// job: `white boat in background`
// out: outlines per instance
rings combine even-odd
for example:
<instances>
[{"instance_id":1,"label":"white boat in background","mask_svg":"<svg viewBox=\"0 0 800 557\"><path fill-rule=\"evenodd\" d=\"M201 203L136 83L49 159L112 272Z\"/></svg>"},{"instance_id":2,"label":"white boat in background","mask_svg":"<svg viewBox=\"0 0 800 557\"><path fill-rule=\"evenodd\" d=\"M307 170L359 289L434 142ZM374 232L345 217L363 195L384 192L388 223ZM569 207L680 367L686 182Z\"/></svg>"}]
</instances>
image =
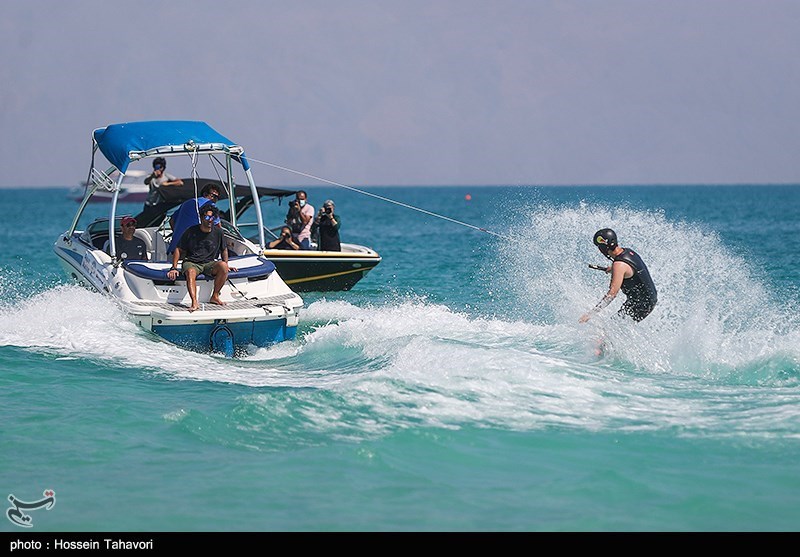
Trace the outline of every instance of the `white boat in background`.
<instances>
[{"instance_id":1,"label":"white boat in background","mask_svg":"<svg viewBox=\"0 0 800 557\"><path fill-rule=\"evenodd\" d=\"M129 170L122 178L119 193L117 200L118 203L144 203L148 196L149 192L149 186L143 182L150 172L144 170ZM81 202L86 194L87 188L87 182L83 182L82 186L74 188L70 191L69 195L75 202ZM95 192L90 201L93 202L110 202L113 196L113 192L106 190L101 190ZM116 182L119 178L119 172L115 170L108 176L111 180Z\"/></svg>"},{"instance_id":2,"label":"white boat in background","mask_svg":"<svg viewBox=\"0 0 800 557\"><path fill-rule=\"evenodd\" d=\"M243 171L253 199L258 199L257 189L243 148L220 134L203 122L183 121L154 121L116 124L94 130L90 180L72 223L55 241L54 251L67 274L81 284L110 296L122 306L134 322L168 342L194 351L222 353L230 357L295 337L303 301L283 280L272 262L262 256L266 244L260 204L253 205L260 232L254 241L241 234L236 223L236 200L233 173L234 165ZM231 272L220 296L225 305L204 303L212 294L213 278L202 275L197 280L200 309L192 312L186 282L182 275L175 281L168 280L167 273L171 266L166 253L172 231L163 223L151 226L141 223L135 233L147 245L148 261L121 261L116 254L115 237L121 230L117 209L125 178L132 174L129 164L148 163L155 156L170 157L189 157L195 177L197 165L203 160L226 177L220 181L231 203L229 220L222 221L231 266L238 270ZM84 225L82 217L88 204L98 196L110 196L109 215ZM94 166L98 149L111 165L105 172Z\"/></svg>"}]
</instances>

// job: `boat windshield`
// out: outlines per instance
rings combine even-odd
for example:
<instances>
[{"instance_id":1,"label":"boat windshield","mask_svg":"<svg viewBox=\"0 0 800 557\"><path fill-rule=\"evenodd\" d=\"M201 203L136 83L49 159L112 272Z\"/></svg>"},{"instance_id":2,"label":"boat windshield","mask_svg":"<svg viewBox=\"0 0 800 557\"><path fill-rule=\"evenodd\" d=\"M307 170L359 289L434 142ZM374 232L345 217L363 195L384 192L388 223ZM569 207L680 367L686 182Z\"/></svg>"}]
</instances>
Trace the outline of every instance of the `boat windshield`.
<instances>
[{"instance_id":1,"label":"boat windshield","mask_svg":"<svg viewBox=\"0 0 800 557\"><path fill-rule=\"evenodd\" d=\"M220 219L221 225L226 235L238 240L244 240L244 236L230 222L224 219Z\"/></svg>"},{"instance_id":2,"label":"boat windshield","mask_svg":"<svg viewBox=\"0 0 800 557\"><path fill-rule=\"evenodd\" d=\"M80 236L81 241L91 245L98 249L102 249L108 237L108 218L98 218L89 224ZM121 217L115 219L115 235L121 235Z\"/></svg>"},{"instance_id":3,"label":"boat windshield","mask_svg":"<svg viewBox=\"0 0 800 557\"><path fill-rule=\"evenodd\" d=\"M108 232L108 218L99 218L94 221L86 228L86 232L90 235L95 236L99 234L103 234L107 236ZM115 219L115 233L121 234L121 217Z\"/></svg>"}]
</instances>

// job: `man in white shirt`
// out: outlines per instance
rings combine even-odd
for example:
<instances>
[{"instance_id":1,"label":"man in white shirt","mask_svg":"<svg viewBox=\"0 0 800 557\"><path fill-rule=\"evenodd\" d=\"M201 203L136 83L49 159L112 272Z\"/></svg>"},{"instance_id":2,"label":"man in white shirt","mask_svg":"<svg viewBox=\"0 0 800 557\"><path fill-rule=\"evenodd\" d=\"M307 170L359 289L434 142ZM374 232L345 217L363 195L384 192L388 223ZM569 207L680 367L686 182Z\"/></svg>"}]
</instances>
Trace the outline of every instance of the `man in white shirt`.
<instances>
[{"instance_id":1,"label":"man in white shirt","mask_svg":"<svg viewBox=\"0 0 800 557\"><path fill-rule=\"evenodd\" d=\"M300 212L299 216L302 223L302 228L297 237L297 241L301 249L306 250L310 250L311 228L315 215L314 207L307 202L307 195L305 191L301 190L296 192L296 200L300 208Z\"/></svg>"}]
</instances>

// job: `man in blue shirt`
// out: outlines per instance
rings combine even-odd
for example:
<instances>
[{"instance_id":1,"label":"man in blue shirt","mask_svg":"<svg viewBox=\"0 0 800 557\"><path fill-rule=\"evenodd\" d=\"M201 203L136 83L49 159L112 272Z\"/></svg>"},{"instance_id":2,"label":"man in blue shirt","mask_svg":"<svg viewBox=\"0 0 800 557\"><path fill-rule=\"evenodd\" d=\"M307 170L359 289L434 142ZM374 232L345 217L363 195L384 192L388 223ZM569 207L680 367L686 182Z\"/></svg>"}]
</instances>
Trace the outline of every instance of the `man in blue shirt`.
<instances>
[{"instance_id":1,"label":"man in blue shirt","mask_svg":"<svg viewBox=\"0 0 800 557\"><path fill-rule=\"evenodd\" d=\"M201 197L196 199L192 198L182 203L170 218L170 225L173 232L167 253L172 254L178 244L183 233L190 227L201 223L200 215L199 211L208 203L215 207L215 202L220 198L219 187L215 184L210 183L205 185L201 192ZM213 224L216 226L220 224L218 216Z\"/></svg>"}]
</instances>

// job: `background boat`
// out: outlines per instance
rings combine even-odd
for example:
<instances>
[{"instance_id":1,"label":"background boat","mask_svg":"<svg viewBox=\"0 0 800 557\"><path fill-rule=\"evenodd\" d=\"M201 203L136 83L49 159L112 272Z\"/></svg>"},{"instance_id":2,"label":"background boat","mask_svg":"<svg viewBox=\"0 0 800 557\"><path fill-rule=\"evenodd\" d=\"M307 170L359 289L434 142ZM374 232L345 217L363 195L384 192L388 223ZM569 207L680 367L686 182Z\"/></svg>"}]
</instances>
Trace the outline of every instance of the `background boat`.
<instances>
[{"instance_id":1,"label":"background boat","mask_svg":"<svg viewBox=\"0 0 800 557\"><path fill-rule=\"evenodd\" d=\"M122 181L118 202L123 203L144 203L148 196L149 192L149 186L144 183L144 179L151 173L143 170L129 169L126 173ZM86 183L84 180L81 185L70 190L69 197L76 202L82 202L86 189ZM112 192L103 190L94 193L90 201L91 203L110 202L112 198ZM112 180L116 181L119 175L118 171L114 171L109 176Z\"/></svg>"},{"instance_id":2,"label":"background boat","mask_svg":"<svg viewBox=\"0 0 800 557\"><path fill-rule=\"evenodd\" d=\"M322 292L350 290L382 261L381 256L370 247L353 243L341 242L341 252L316 250L316 243L312 243L312 250L263 250L263 255L274 264L282 278L296 292ZM213 183L219 186L219 180L203 178L183 178L183 185L162 188L162 200L158 205L144 207L136 217L141 226L161 226L174 209L183 202L194 197L206 184ZM295 197L296 190L258 186L257 191L266 223L265 234L269 241L275 238L284 221L286 210L282 208L284 200ZM258 223L253 221L253 199L248 186L237 185L235 189L237 213L235 219L238 228L244 236L253 241L258 241ZM226 218L230 218L227 194L223 194L218 203Z\"/></svg>"}]
</instances>

